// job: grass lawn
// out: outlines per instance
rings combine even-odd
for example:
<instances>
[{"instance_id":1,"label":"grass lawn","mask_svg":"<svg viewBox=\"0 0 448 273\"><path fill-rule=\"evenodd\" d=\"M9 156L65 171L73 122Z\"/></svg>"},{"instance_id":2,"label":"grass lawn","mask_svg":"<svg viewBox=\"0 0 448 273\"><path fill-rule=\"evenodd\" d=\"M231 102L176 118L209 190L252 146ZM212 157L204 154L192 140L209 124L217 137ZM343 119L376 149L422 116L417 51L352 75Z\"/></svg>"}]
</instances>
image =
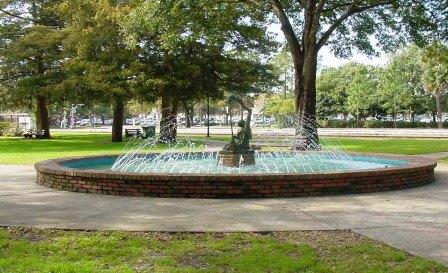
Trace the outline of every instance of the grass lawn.
<instances>
[{"instance_id":1,"label":"grass lawn","mask_svg":"<svg viewBox=\"0 0 448 273\"><path fill-rule=\"evenodd\" d=\"M339 137L325 137L320 139L323 146L336 146L342 148L343 150L356 152L379 153L385 153L398 154L413 155L431 153L444 152L448 151L448 139L430 139L408 138L361 138ZM223 141L231 139L227 136L221 135L212 136L211 139ZM281 143L289 143L285 141L285 137L282 137ZM272 144L275 145L275 140L272 140Z\"/></svg>"},{"instance_id":2,"label":"grass lawn","mask_svg":"<svg viewBox=\"0 0 448 273\"><path fill-rule=\"evenodd\" d=\"M121 152L126 143L110 143L110 134L54 134L52 139L44 140L4 137L0 137L0 164L32 164L36 162L52 158L63 157L89 155L115 153Z\"/></svg>"},{"instance_id":3,"label":"grass lawn","mask_svg":"<svg viewBox=\"0 0 448 273\"><path fill-rule=\"evenodd\" d=\"M2 229L0 231L0 272L116 272L239 272L243 273L272 272L320 272L324 273L337 272L345 273L366 272L448 272L448 268L432 261L410 255L381 243L376 242L348 231L333 231L281 232L260 234L252 233L208 233L202 234L180 233L173 234L161 233L97 232L64 231L18 228Z\"/></svg>"},{"instance_id":4,"label":"grass lawn","mask_svg":"<svg viewBox=\"0 0 448 273\"><path fill-rule=\"evenodd\" d=\"M448 139L426 139L404 138L386 138L382 139L376 138L327 138L322 142L328 141L337 146L339 146L348 151L375 153L385 153L398 154L413 155L431 153L444 152L448 151Z\"/></svg>"},{"instance_id":5,"label":"grass lawn","mask_svg":"<svg viewBox=\"0 0 448 273\"><path fill-rule=\"evenodd\" d=\"M16 138L0 137L0 164L33 164L36 162L52 158L75 156L106 154L114 154L122 152L125 142L121 143L110 143L110 134L102 133L55 133L53 138L49 140L32 140L21 138ZM448 140L443 139L376 139L354 138L323 138L322 144L330 143L340 147L349 151L380 153L413 154L418 154L448 151ZM228 136L215 136L210 139L219 140L228 139Z\"/></svg>"},{"instance_id":6,"label":"grass lawn","mask_svg":"<svg viewBox=\"0 0 448 273\"><path fill-rule=\"evenodd\" d=\"M53 158L76 156L110 154L117 154L122 152L127 141L126 137L122 143L112 143L110 140L110 134L102 133L54 133L52 139L44 139L40 140L34 139L28 139L13 137L0 137L0 164L33 164L36 162ZM155 151L164 149L162 144L154 149Z\"/></svg>"}]
</instances>

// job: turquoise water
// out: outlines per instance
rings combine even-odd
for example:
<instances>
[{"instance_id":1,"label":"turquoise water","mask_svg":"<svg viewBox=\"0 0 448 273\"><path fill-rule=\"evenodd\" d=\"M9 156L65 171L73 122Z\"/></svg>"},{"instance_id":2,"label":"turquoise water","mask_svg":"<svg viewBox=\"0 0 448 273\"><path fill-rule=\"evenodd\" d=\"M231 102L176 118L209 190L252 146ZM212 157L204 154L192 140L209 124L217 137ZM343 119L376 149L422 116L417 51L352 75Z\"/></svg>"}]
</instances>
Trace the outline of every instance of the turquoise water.
<instances>
[{"instance_id":1,"label":"turquoise water","mask_svg":"<svg viewBox=\"0 0 448 273\"><path fill-rule=\"evenodd\" d=\"M256 164L249 166L242 166L238 168L226 167L218 164L218 158L216 153L172 153L168 155L157 156L153 155L136 155L129 163L121 162L119 169L113 169L116 171L120 171L146 173L192 173L199 174L228 173L252 173L256 174L269 173L309 173L329 171L341 171L367 169L395 167L407 164L407 162L402 160L396 160L376 157L358 156L351 156L335 157L334 155L322 154L309 154L272 152L274 153L256 153ZM79 169L112 170L117 157L103 157L101 158L84 159L65 163L63 165L70 168Z\"/></svg>"},{"instance_id":2,"label":"turquoise water","mask_svg":"<svg viewBox=\"0 0 448 273\"><path fill-rule=\"evenodd\" d=\"M106 170L110 170L115 161L116 161L117 157L100 157L102 158L97 158L85 159L67 162L63 163L63 166L75 169L85 169Z\"/></svg>"}]
</instances>

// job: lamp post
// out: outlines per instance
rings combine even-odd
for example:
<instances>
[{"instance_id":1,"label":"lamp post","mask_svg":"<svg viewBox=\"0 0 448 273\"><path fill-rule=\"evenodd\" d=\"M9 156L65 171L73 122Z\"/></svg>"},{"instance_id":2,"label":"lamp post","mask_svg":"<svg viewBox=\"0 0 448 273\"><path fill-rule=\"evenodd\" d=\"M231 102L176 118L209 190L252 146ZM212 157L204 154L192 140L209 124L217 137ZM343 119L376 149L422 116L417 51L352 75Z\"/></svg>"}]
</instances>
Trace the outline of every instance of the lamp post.
<instances>
[{"instance_id":1,"label":"lamp post","mask_svg":"<svg viewBox=\"0 0 448 273\"><path fill-rule=\"evenodd\" d=\"M210 137L210 96L208 96L207 99L207 137Z\"/></svg>"}]
</instances>

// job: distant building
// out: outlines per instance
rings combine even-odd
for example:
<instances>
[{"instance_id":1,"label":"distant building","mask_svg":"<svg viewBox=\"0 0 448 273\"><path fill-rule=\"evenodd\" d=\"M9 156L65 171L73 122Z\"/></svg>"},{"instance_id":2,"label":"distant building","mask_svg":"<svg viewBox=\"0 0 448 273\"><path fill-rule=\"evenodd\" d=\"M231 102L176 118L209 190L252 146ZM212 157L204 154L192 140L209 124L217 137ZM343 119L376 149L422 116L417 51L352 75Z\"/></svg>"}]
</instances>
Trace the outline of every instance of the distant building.
<instances>
[{"instance_id":1,"label":"distant building","mask_svg":"<svg viewBox=\"0 0 448 273\"><path fill-rule=\"evenodd\" d=\"M29 113L17 113L13 112L11 113L0 113L0 122L8 122L15 123L21 126L26 130L31 130L35 128L35 123L32 117Z\"/></svg>"}]
</instances>

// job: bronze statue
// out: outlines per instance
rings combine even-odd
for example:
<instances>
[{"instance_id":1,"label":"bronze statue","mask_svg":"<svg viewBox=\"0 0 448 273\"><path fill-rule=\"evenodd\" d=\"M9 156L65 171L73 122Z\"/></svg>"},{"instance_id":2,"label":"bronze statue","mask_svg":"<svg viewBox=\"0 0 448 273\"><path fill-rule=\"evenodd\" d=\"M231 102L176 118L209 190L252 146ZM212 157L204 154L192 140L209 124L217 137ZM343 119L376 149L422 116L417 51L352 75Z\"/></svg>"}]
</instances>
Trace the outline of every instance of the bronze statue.
<instances>
[{"instance_id":1,"label":"bronze statue","mask_svg":"<svg viewBox=\"0 0 448 273\"><path fill-rule=\"evenodd\" d=\"M250 148L250 141L252 137L252 134L250 126L252 111L249 107L247 107L241 99L235 96L229 96L228 103L234 101L240 104L243 109L247 111L246 120L241 120L237 123L240 128L235 136L232 135L231 141L225 145L223 149L219 154L219 161L221 165L232 167L238 167L241 165L251 165L255 164L255 154L254 150Z\"/></svg>"}]
</instances>

